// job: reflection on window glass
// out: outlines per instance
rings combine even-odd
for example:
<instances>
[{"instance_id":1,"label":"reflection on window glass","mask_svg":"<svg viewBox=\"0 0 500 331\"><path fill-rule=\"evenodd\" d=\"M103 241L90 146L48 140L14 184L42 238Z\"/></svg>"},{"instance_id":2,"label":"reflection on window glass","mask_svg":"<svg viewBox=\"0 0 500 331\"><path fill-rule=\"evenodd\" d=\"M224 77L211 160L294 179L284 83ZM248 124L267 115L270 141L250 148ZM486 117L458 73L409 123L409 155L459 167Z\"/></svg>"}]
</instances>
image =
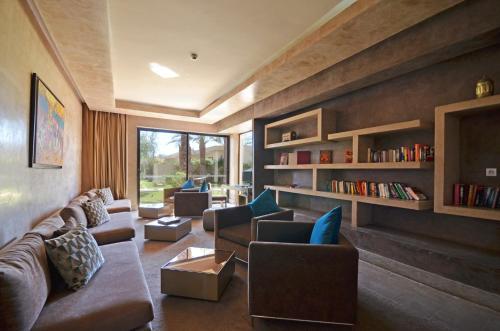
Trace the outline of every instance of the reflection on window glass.
<instances>
[{"instance_id":1,"label":"reflection on window glass","mask_svg":"<svg viewBox=\"0 0 500 331\"><path fill-rule=\"evenodd\" d=\"M204 177L211 184L214 195L221 194L220 186L227 183L228 168L227 159L227 137L192 134L143 129L139 130L139 204L163 203L163 189L179 187L188 177L195 179L195 184L199 186Z\"/></svg>"},{"instance_id":2,"label":"reflection on window glass","mask_svg":"<svg viewBox=\"0 0 500 331\"><path fill-rule=\"evenodd\" d=\"M240 184L252 185L253 169L253 132L251 131L246 133L240 134L240 144L239 149L240 161L239 180Z\"/></svg>"}]
</instances>

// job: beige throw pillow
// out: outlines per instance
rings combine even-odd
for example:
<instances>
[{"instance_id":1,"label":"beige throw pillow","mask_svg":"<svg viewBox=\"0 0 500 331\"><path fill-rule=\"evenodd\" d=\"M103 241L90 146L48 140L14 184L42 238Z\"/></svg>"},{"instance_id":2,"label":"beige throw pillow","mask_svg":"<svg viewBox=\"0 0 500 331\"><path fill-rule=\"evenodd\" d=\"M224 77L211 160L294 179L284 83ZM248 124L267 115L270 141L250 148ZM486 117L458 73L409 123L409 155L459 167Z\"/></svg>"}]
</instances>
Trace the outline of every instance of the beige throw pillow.
<instances>
[{"instance_id":1,"label":"beige throw pillow","mask_svg":"<svg viewBox=\"0 0 500 331\"><path fill-rule=\"evenodd\" d=\"M103 201L99 199L94 199L96 200L91 200L83 203L81 206L84 211L87 218L88 223L87 227L94 227L110 221L110 217L104 205Z\"/></svg>"}]
</instances>

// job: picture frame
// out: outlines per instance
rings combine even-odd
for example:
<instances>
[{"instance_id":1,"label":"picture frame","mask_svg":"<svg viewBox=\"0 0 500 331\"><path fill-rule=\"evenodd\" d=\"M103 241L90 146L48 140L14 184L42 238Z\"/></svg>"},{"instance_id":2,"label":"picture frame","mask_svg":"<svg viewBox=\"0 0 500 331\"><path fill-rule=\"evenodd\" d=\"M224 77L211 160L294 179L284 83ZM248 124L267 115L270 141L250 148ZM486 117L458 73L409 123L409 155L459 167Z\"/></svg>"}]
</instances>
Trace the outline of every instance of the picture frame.
<instances>
[{"instance_id":1,"label":"picture frame","mask_svg":"<svg viewBox=\"0 0 500 331\"><path fill-rule=\"evenodd\" d=\"M30 113L29 158L29 167L36 168L62 168L63 164L65 109L62 103L36 73L32 73L31 78Z\"/></svg>"}]
</instances>

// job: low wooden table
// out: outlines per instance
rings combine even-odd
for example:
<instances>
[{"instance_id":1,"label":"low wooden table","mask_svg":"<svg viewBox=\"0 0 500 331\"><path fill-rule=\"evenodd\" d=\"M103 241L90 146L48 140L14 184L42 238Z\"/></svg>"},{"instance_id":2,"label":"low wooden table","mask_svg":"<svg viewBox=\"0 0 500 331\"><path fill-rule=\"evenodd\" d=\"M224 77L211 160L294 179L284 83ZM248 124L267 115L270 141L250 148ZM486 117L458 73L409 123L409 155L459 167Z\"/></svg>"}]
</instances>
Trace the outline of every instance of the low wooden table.
<instances>
[{"instance_id":1,"label":"low wooden table","mask_svg":"<svg viewBox=\"0 0 500 331\"><path fill-rule=\"evenodd\" d=\"M155 204L145 204L139 205L139 211L138 213L140 217L144 218L153 219L157 219L172 214L173 210L172 206L169 204L157 203Z\"/></svg>"},{"instance_id":2,"label":"low wooden table","mask_svg":"<svg viewBox=\"0 0 500 331\"><path fill-rule=\"evenodd\" d=\"M163 241L177 241L188 234L191 230L191 218L182 217L180 221L177 223L166 225L160 223L156 220L148 223L144 225L144 239ZM168 217L165 217L161 219L168 219Z\"/></svg>"},{"instance_id":3,"label":"low wooden table","mask_svg":"<svg viewBox=\"0 0 500 331\"><path fill-rule=\"evenodd\" d=\"M161 267L161 292L166 294L215 301L219 300L224 290L234 274L235 266L234 252L207 248L189 247L183 251L174 258Z\"/></svg>"}]
</instances>

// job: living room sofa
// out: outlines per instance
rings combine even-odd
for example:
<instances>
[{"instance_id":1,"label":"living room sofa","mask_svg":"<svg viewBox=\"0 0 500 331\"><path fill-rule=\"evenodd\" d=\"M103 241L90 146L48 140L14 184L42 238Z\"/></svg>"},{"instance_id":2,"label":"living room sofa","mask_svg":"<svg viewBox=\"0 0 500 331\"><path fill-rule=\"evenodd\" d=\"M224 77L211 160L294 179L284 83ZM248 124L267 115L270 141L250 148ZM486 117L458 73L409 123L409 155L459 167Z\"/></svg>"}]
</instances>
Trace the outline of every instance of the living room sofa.
<instances>
[{"instance_id":1,"label":"living room sofa","mask_svg":"<svg viewBox=\"0 0 500 331\"><path fill-rule=\"evenodd\" d=\"M20 239L4 248L0 253L0 330L5 331L17 330L58 331L68 330L75 331L140 330L151 330L150 321L154 320L152 301L139 258L137 248L132 241L121 242L100 246L105 262L85 287L77 291L67 290L63 281L47 257L44 240L52 237L54 231L65 224L58 214L44 220Z\"/></svg>"},{"instance_id":2,"label":"living room sofa","mask_svg":"<svg viewBox=\"0 0 500 331\"><path fill-rule=\"evenodd\" d=\"M110 213L110 221L98 226L87 229L94 237L99 245L102 245L116 242L129 240L135 237L135 230L133 222L133 216L131 212L117 212L113 213ZM84 211L80 204L90 199L86 194L74 198L66 207L61 210L60 214L63 220L66 221L72 216L77 222L86 226L88 222Z\"/></svg>"},{"instance_id":3,"label":"living room sofa","mask_svg":"<svg viewBox=\"0 0 500 331\"><path fill-rule=\"evenodd\" d=\"M241 206L218 209L214 211L214 228L215 248L220 249L234 251L237 258L245 262L248 262L248 247L251 241L256 240L257 228L258 222L262 220L272 220L293 221L294 215L294 210L282 209L278 212L260 216L254 218L252 210L248 205Z\"/></svg>"}]
</instances>

